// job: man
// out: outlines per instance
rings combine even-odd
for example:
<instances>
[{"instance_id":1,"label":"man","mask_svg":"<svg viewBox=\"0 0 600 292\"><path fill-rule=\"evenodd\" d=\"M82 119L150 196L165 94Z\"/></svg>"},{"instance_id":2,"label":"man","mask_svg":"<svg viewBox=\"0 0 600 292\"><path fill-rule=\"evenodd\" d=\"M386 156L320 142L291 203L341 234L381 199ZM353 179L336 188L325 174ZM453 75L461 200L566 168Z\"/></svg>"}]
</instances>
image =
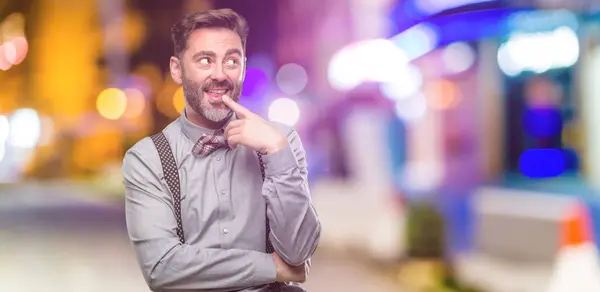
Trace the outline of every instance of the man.
<instances>
[{"instance_id":1,"label":"man","mask_svg":"<svg viewBox=\"0 0 600 292\"><path fill-rule=\"evenodd\" d=\"M293 129L280 124L268 122L237 103L240 97L245 74L247 25L243 18L230 9L199 12L188 15L175 24L171 31L176 54L169 60L172 79L183 86L186 103L185 109L181 116L162 131L173 154L176 170L165 172L158 149L168 144L155 144L154 136L145 138L128 150L124 158L122 168L126 190L126 210L127 228L145 279L152 291L304 291L298 286L289 284L282 286L282 282L304 282L309 260L316 248L320 237L320 224L311 201L307 180L307 164L301 140ZM179 180L180 189L172 188L172 182Z\"/></svg>"}]
</instances>

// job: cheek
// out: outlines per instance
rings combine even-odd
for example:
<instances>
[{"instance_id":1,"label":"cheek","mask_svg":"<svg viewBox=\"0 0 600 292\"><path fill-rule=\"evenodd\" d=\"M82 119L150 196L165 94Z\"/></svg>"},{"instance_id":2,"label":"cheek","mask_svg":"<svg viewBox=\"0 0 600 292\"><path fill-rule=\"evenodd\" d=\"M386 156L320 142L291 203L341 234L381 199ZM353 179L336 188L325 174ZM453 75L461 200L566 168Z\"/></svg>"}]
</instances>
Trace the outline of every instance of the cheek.
<instances>
[{"instance_id":1,"label":"cheek","mask_svg":"<svg viewBox=\"0 0 600 292\"><path fill-rule=\"evenodd\" d=\"M242 80L241 76L242 78L241 72L231 72L227 74L229 79L232 81L238 82Z\"/></svg>"},{"instance_id":2,"label":"cheek","mask_svg":"<svg viewBox=\"0 0 600 292\"><path fill-rule=\"evenodd\" d=\"M210 71L208 70L203 70L199 68L193 68L190 70L186 70L185 75L186 78L193 81L198 82L202 82L207 79L210 75Z\"/></svg>"}]
</instances>

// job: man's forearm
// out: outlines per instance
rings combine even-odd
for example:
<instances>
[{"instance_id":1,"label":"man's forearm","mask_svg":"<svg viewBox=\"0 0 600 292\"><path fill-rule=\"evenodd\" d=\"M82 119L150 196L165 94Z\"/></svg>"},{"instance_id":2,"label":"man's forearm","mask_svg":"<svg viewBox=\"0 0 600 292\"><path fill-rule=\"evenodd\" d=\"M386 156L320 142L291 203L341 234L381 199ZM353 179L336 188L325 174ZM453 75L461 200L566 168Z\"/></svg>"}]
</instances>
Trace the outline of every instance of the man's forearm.
<instances>
[{"instance_id":1,"label":"man's forearm","mask_svg":"<svg viewBox=\"0 0 600 292\"><path fill-rule=\"evenodd\" d=\"M158 257L142 253L151 251L140 247L136 249L143 262L144 275L149 286L154 291L183 291L187 290L194 291L230 291L274 282L276 277L276 271L272 255L254 251L231 249L226 250L222 249L199 248L186 244L176 245L156 262L149 260Z\"/></svg>"},{"instance_id":2,"label":"man's forearm","mask_svg":"<svg viewBox=\"0 0 600 292\"><path fill-rule=\"evenodd\" d=\"M307 196L304 192L305 188L291 183L290 176L282 180L276 177L271 178L273 186L273 193L268 200L269 204L268 214L271 222L271 240L275 249L284 261L289 264L296 266L305 262L313 253L317 247L320 236L321 227L316 213L309 199L303 199Z\"/></svg>"},{"instance_id":3,"label":"man's forearm","mask_svg":"<svg viewBox=\"0 0 600 292\"><path fill-rule=\"evenodd\" d=\"M271 230L271 240L275 249L284 261L291 265L300 265L308 259L317 247L320 236L320 223L310 197L307 175L305 156L297 134L293 133L289 146L282 149L265 157L266 167L266 180L263 186L263 194L268 204L267 214L270 220Z\"/></svg>"}]
</instances>

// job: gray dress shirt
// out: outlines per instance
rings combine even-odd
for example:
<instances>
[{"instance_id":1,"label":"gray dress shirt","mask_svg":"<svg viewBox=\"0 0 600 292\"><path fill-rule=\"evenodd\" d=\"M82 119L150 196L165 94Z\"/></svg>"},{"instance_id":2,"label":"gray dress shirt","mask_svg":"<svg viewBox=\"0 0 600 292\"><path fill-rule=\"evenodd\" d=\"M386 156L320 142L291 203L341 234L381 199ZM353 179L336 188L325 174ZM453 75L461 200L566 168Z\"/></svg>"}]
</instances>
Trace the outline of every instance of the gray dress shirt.
<instances>
[{"instance_id":1,"label":"gray dress shirt","mask_svg":"<svg viewBox=\"0 0 600 292\"><path fill-rule=\"evenodd\" d=\"M180 244L177 235L172 198L165 181L158 153L151 139L147 136L126 152L122 167L126 192L126 217L128 233L146 281L152 291L267 291L267 284L275 281L276 271L272 255L265 253L266 239L266 211L271 227L270 238L277 253L290 265L300 265L310 258L319 243L321 226L311 200L307 178L307 164L303 147L297 132L290 127L277 123L273 124L287 134L289 145L277 152L263 156L266 169L266 178L263 184L257 154L250 149L240 146L234 149L219 149L206 157L196 156L190 151L202 134L210 134L214 131L198 127L183 115L163 130L173 150L179 171L182 198L181 205L185 244ZM298 286L293 286L285 291L305 291Z\"/></svg>"}]
</instances>

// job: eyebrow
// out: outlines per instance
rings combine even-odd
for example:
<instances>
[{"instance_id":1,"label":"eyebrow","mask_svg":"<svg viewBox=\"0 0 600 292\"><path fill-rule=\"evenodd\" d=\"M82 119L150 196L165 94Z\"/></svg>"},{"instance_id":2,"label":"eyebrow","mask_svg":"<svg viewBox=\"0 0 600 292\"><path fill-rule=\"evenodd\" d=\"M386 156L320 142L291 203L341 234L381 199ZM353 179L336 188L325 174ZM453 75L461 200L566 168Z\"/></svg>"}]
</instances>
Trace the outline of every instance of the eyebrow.
<instances>
[{"instance_id":1,"label":"eyebrow","mask_svg":"<svg viewBox=\"0 0 600 292\"><path fill-rule=\"evenodd\" d=\"M208 51L204 50L198 52L193 55L192 59L197 59L201 57L209 57L216 58L216 53L212 51ZM232 48L234 49L230 49L226 52L225 56L228 56L236 54L241 56L242 54L240 50L238 49Z\"/></svg>"},{"instance_id":2,"label":"eyebrow","mask_svg":"<svg viewBox=\"0 0 600 292\"><path fill-rule=\"evenodd\" d=\"M238 49L232 48L234 49L229 49L226 53L225 55L227 56L236 54L241 56L242 54L240 50Z\"/></svg>"},{"instance_id":3,"label":"eyebrow","mask_svg":"<svg viewBox=\"0 0 600 292\"><path fill-rule=\"evenodd\" d=\"M211 51L206 51L202 50L204 51L200 51L194 54L192 58L193 59L195 60L201 57L210 57L215 58L217 54Z\"/></svg>"}]
</instances>

